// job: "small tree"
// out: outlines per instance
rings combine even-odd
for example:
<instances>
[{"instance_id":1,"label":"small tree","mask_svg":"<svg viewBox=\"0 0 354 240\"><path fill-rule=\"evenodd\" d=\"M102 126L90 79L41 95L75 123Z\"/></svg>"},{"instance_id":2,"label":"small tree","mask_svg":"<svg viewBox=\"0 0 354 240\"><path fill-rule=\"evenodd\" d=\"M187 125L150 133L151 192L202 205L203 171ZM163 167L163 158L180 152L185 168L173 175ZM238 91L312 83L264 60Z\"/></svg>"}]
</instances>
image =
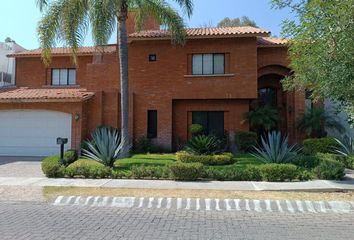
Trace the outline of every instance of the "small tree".
<instances>
[{"instance_id":1,"label":"small tree","mask_svg":"<svg viewBox=\"0 0 354 240\"><path fill-rule=\"evenodd\" d=\"M248 123L249 121L250 126L256 130L259 136L263 133L271 130L276 127L279 120L279 117L277 109L268 105L264 105L266 106L259 106L249 112L248 111L245 115L245 119Z\"/></svg>"},{"instance_id":2,"label":"small tree","mask_svg":"<svg viewBox=\"0 0 354 240\"><path fill-rule=\"evenodd\" d=\"M316 138L325 137L326 135L325 129L332 129L337 131L341 133L344 129L343 127L335 116L326 112L323 107L314 107L307 111L306 111L302 118L298 121L297 126L298 129L304 131L309 137Z\"/></svg>"},{"instance_id":3,"label":"small tree","mask_svg":"<svg viewBox=\"0 0 354 240\"><path fill-rule=\"evenodd\" d=\"M237 18L231 19L227 17L220 21L217 26L220 27L233 27L248 26L257 27L257 26L256 22L250 19L246 16L244 16L240 19L241 18Z\"/></svg>"}]
</instances>

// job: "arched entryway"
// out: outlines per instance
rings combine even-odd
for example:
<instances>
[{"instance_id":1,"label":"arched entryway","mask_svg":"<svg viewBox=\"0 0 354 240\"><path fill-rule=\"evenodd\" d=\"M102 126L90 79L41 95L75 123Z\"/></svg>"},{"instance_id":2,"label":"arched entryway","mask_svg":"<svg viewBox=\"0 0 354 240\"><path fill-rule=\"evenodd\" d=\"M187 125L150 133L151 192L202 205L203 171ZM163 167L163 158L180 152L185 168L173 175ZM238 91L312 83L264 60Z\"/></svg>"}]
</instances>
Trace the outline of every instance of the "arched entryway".
<instances>
[{"instance_id":1,"label":"arched entryway","mask_svg":"<svg viewBox=\"0 0 354 240\"><path fill-rule=\"evenodd\" d=\"M288 105L287 101L288 93L283 90L282 86L281 81L284 77L284 76L277 74L267 74L259 77L258 80L258 93L257 106L263 106L267 105L273 107L278 110L279 118L279 123L275 129L280 131L285 134L288 132L287 123L288 122L287 115L287 105Z\"/></svg>"}]
</instances>

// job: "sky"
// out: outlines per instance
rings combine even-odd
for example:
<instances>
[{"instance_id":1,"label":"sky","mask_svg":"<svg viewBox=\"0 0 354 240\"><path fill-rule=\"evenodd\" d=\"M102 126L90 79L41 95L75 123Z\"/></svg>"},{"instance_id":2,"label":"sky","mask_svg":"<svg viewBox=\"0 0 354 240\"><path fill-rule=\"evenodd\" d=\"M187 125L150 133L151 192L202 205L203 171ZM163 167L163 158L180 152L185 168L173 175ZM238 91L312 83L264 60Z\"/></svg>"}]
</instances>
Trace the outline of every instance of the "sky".
<instances>
[{"instance_id":1,"label":"sky","mask_svg":"<svg viewBox=\"0 0 354 240\"><path fill-rule=\"evenodd\" d=\"M279 10L271 8L270 0L194 0L194 9L193 16L189 19L185 16L185 21L188 27L200 27L211 22L214 26L221 20L226 17L233 18L247 16L252 20L255 20L258 26L271 31L273 36L281 36L281 25L282 21L292 16L287 9ZM41 19L41 14L36 6L36 0L0 0L0 9L2 10L0 16L0 42L4 41L5 37L10 37L26 49L31 49L38 48L39 46L36 30L38 21ZM83 45L88 46L92 45L92 41L89 32ZM114 36L113 36L109 43L116 43ZM172 0L167 0L171 2Z\"/></svg>"}]
</instances>

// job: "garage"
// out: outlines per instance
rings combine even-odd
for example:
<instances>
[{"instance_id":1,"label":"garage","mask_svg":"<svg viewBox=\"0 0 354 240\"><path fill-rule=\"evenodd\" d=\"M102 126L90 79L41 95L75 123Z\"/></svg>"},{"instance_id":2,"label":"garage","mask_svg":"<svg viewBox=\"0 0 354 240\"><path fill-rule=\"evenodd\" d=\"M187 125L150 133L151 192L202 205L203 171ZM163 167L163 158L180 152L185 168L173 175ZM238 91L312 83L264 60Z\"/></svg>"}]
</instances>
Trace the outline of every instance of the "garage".
<instances>
[{"instance_id":1,"label":"garage","mask_svg":"<svg viewBox=\"0 0 354 240\"><path fill-rule=\"evenodd\" d=\"M71 148L71 138L72 118L71 114L53 111L35 110L0 110L0 156L46 156L58 153L59 147L56 143L56 137L63 137L68 138L68 144L66 145L66 149Z\"/></svg>"}]
</instances>

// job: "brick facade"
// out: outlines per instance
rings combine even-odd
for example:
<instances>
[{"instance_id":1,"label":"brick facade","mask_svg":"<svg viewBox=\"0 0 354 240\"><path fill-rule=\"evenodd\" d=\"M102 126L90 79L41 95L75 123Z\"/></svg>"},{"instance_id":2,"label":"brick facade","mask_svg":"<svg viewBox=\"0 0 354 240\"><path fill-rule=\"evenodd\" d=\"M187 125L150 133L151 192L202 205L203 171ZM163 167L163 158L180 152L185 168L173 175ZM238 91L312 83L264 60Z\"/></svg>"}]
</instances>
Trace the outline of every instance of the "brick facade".
<instances>
[{"instance_id":1,"label":"brick facade","mask_svg":"<svg viewBox=\"0 0 354 240\"><path fill-rule=\"evenodd\" d=\"M130 119L130 134L132 138L136 139L147 134L147 110L158 110L158 134L155 141L170 149L178 137L184 141L188 138L188 127L191 122L191 111L225 111L225 129L232 137L234 131L238 129L249 130L248 124L244 122L243 115L249 110L250 102L257 99L259 87L263 84L258 81L262 76L273 74L283 77L289 74L287 55L287 47L260 47L257 43L257 37L251 37L189 39L184 46L173 45L170 40L148 40L130 41L129 46ZM79 120L73 120L72 145L78 148L81 141L87 137L97 126L106 125L119 128L120 124L120 96L118 59L117 52L111 53L79 56L79 65L77 69L76 87L84 88L96 94L92 99L79 103L0 103L0 109L45 109L65 112L80 116ZM54 56L51 65L47 67L43 65L40 56L16 57L16 87L46 88L51 87L51 68L65 68L74 67L70 56ZM191 76L191 55L195 53L225 53L225 74L221 76ZM295 120L304 112L304 91L285 93L286 106L284 106L285 130L293 142L300 139L295 130ZM149 62L149 54L155 54L158 59L154 62ZM132 23L128 23L128 28L132 28ZM147 27L157 27L152 23Z\"/></svg>"}]
</instances>

